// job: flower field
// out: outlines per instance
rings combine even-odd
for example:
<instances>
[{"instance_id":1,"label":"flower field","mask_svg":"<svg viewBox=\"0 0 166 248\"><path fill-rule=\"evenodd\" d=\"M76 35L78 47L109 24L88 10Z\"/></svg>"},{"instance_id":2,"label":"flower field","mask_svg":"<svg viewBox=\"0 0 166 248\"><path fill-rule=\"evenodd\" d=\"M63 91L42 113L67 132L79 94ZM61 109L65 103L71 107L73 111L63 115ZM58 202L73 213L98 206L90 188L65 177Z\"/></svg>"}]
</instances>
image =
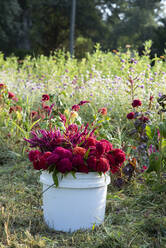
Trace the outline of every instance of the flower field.
<instances>
[{"instance_id":1,"label":"flower field","mask_svg":"<svg viewBox=\"0 0 166 248\"><path fill-rule=\"evenodd\" d=\"M166 120L165 116L166 98L166 65L165 56L150 58L151 42L146 42L144 54L140 57L137 51L133 51L128 48L126 52L114 51L105 53L100 50L100 46L96 44L96 51L80 61L61 51L57 51L50 57L41 56L37 58L26 57L22 62L13 56L6 58L0 53L0 247L53 247L82 247L125 248L166 247L166 202L165 198L166 184L165 178L166 168ZM110 169L112 183L108 189L105 223L101 226L85 232L79 231L73 234L51 231L45 225L42 217L41 200L42 189L39 181L40 169L46 169L56 161L58 156L61 162L58 166L60 172L65 173L73 170L72 160L76 159L75 170L80 172L97 171L103 174ZM44 140L46 131L38 130L52 130L56 127L58 131L56 144L48 143ZM71 128L77 131L77 136L71 136ZM30 151L30 144L32 148L40 147L42 151L34 150ZM82 155L87 162L88 168L83 163ZM56 134L52 132L51 134L47 132L48 136ZM62 148L57 148L57 142ZM80 166L76 168L79 160ZM60 132L65 134L65 139ZM99 160L95 160L97 155ZM55 148L56 152L52 153Z\"/></svg>"}]
</instances>

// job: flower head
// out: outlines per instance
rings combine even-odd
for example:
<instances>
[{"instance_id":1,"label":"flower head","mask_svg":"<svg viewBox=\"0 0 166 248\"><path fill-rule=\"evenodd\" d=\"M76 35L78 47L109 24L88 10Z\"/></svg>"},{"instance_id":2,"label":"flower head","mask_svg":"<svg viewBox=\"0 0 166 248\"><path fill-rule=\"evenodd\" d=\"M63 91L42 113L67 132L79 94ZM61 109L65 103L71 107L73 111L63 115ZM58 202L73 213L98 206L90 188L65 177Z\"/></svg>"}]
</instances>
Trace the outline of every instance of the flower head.
<instances>
[{"instance_id":1,"label":"flower head","mask_svg":"<svg viewBox=\"0 0 166 248\"><path fill-rule=\"evenodd\" d=\"M42 101L48 101L50 99L49 95L45 94L43 94L42 97Z\"/></svg>"},{"instance_id":2,"label":"flower head","mask_svg":"<svg viewBox=\"0 0 166 248\"><path fill-rule=\"evenodd\" d=\"M134 119L135 113L133 112L131 112L127 114L127 119Z\"/></svg>"},{"instance_id":3,"label":"flower head","mask_svg":"<svg viewBox=\"0 0 166 248\"><path fill-rule=\"evenodd\" d=\"M142 105L141 101L139 99L135 99L134 101L133 99L132 105L134 108Z\"/></svg>"},{"instance_id":4,"label":"flower head","mask_svg":"<svg viewBox=\"0 0 166 248\"><path fill-rule=\"evenodd\" d=\"M107 108L103 107L104 108L100 108L98 111L100 114L104 116L107 115Z\"/></svg>"},{"instance_id":5,"label":"flower head","mask_svg":"<svg viewBox=\"0 0 166 248\"><path fill-rule=\"evenodd\" d=\"M16 96L15 95L15 94L11 92L8 92L8 98L11 99Z\"/></svg>"}]
</instances>

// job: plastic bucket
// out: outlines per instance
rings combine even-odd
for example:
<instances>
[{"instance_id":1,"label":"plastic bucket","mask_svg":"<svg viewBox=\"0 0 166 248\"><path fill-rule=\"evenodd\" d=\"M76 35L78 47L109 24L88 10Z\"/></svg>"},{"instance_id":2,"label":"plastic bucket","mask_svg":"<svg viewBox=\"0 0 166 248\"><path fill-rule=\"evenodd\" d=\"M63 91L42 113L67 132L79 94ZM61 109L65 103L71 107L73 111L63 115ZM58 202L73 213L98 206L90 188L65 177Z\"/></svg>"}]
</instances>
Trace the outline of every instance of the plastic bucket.
<instances>
[{"instance_id":1,"label":"plastic bucket","mask_svg":"<svg viewBox=\"0 0 166 248\"><path fill-rule=\"evenodd\" d=\"M54 186L46 190L49 186L53 184L52 174L43 171L40 177L40 181L43 185L43 191L45 191L43 194L43 205L44 219L47 225L51 228L58 231L71 232L81 229L89 229L95 226L99 225L104 221L106 202L107 186L110 182L110 177L106 174L101 176L95 172L91 172L87 174L83 173L76 173L76 178L69 174L61 179L57 188Z\"/></svg>"}]
</instances>

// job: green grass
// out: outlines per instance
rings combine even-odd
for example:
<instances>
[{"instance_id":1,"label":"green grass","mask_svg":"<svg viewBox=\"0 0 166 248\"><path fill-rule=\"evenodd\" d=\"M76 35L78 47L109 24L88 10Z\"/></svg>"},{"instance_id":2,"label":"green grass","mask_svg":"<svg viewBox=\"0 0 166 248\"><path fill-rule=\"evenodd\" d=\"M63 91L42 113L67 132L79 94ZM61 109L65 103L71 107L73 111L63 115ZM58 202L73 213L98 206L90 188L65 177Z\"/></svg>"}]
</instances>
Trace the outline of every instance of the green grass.
<instances>
[{"instance_id":1,"label":"green grass","mask_svg":"<svg viewBox=\"0 0 166 248\"><path fill-rule=\"evenodd\" d=\"M153 182L149 184L135 180L129 185L126 185L123 189L119 190L110 185L108 189L108 195L106 211L105 223L99 227L97 227L93 230L83 231L79 231L72 233L66 233L53 231L48 228L43 221L42 207L42 196L41 198L42 189L39 180L40 173L32 169L27 161L17 161L13 160L5 164L0 165L0 247L20 248L37 248L42 247L55 248L53 247L68 248L70 247L75 248L129 248L162 248L166 247L166 198L164 192L158 193L152 190L152 186Z\"/></svg>"}]
</instances>

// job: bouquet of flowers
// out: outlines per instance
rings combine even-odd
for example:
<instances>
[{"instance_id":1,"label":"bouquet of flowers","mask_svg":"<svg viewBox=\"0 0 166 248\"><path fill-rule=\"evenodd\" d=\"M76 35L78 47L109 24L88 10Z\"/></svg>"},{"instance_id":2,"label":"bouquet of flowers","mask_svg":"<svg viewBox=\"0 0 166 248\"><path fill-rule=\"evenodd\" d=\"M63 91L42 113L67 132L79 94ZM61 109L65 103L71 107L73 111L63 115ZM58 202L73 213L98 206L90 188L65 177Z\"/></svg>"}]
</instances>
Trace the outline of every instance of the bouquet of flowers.
<instances>
[{"instance_id":1,"label":"bouquet of flowers","mask_svg":"<svg viewBox=\"0 0 166 248\"><path fill-rule=\"evenodd\" d=\"M63 175L69 173L73 174L77 172L86 173L93 172L104 173L109 172L113 173L117 172L122 165L125 160L125 153L120 149L113 148L113 145L109 141L104 139L98 140L95 134L96 127L91 129L89 124L83 125L80 126L74 123L70 123L66 118L66 116L60 113L61 120L64 124L64 131L60 130L55 127L48 130L42 129L31 131L31 139L24 139L31 145L29 146L33 149L28 152L29 159L32 163L35 170L46 170L53 175L53 179L56 185L58 185L57 181L58 177L57 176L59 172ZM73 106L69 118L70 120L74 120L73 116L76 115L81 106L89 101L82 101L78 104ZM100 115L106 114L106 107L99 110Z\"/></svg>"}]
</instances>

